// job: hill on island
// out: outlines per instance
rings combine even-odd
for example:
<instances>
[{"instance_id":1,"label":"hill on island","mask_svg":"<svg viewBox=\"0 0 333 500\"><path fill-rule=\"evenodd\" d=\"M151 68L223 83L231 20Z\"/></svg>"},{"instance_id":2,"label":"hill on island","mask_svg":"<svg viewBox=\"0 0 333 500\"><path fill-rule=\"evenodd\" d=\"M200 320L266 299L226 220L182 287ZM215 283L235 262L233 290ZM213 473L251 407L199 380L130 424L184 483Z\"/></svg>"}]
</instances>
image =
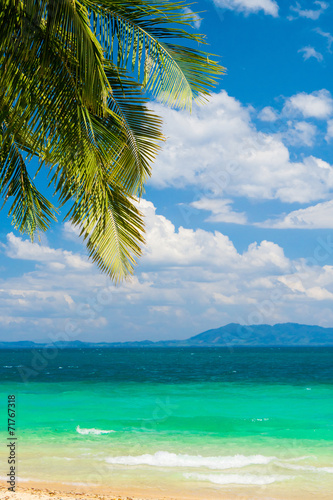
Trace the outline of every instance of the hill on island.
<instances>
[{"instance_id":1,"label":"hill on island","mask_svg":"<svg viewBox=\"0 0 333 500\"><path fill-rule=\"evenodd\" d=\"M333 328L325 328L318 326L305 325L294 323L288 323L272 325L254 325L246 326L233 323L218 328L209 330L192 337L188 340L193 345L209 344L210 345L302 345L333 345Z\"/></svg>"},{"instance_id":2,"label":"hill on island","mask_svg":"<svg viewBox=\"0 0 333 500\"><path fill-rule=\"evenodd\" d=\"M194 347L249 346L326 346L333 345L333 328L327 328L316 326L305 325L294 323L287 323L272 325L252 325L248 326L231 323L215 329L211 329L189 338L185 340L170 340L154 342L148 340L137 342L120 342L110 343L102 342L98 343L84 342L78 340L66 342L53 342L58 348L94 348L115 347L124 348L129 347L133 348L152 347ZM18 342L0 342L0 348L38 348L43 347L48 344L42 343L36 343L32 341L20 341Z\"/></svg>"}]
</instances>

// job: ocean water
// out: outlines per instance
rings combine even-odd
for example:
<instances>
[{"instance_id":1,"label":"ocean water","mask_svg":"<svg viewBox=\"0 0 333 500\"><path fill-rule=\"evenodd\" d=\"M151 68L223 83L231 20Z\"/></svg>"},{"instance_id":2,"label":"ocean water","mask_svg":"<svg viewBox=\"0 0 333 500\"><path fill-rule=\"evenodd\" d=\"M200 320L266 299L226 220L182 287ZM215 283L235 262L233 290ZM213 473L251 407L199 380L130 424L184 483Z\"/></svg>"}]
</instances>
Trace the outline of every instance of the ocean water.
<instances>
[{"instance_id":1,"label":"ocean water","mask_svg":"<svg viewBox=\"0 0 333 500\"><path fill-rule=\"evenodd\" d=\"M290 491L311 495L317 499L331 498L333 484L333 348L180 348L117 349L5 350L0 351L1 406L0 411L0 437L3 444L7 436L7 394L16 394L17 451L19 460L18 474L21 481L30 480L55 481L89 487L94 485L122 489L126 495L126 488L158 489L162 495L179 491L197 494L203 498L217 497L227 492L244 491L251 495L242 498L287 498ZM1 464L6 464L6 449L3 445L0 451ZM7 471L5 465L0 475L3 479Z\"/></svg>"}]
</instances>

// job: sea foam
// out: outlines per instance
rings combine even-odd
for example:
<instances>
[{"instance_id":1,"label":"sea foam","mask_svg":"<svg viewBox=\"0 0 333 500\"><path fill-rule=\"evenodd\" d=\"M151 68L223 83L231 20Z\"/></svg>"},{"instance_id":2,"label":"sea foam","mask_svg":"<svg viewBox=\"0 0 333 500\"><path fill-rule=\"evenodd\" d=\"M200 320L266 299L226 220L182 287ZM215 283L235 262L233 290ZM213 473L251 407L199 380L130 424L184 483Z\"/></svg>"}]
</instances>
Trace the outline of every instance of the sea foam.
<instances>
[{"instance_id":1,"label":"sea foam","mask_svg":"<svg viewBox=\"0 0 333 500\"><path fill-rule=\"evenodd\" d=\"M293 478L290 476L266 475L261 476L250 474L218 474L220 475L210 474L184 473L183 476L188 479L196 479L202 481L208 481L215 484L219 484L223 485L227 484L248 485L262 485L271 484L278 481L282 481Z\"/></svg>"},{"instance_id":2,"label":"sea foam","mask_svg":"<svg viewBox=\"0 0 333 500\"><path fill-rule=\"evenodd\" d=\"M107 434L112 433L117 431L111 430L104 430L93 428L80 428L79 424L76 428L76 430L79 434L86 435L90 434L95 435Z\"/></svg>"},{"instance_id":3,"label":"sea foam","mask_svg":"<svg viewBox=\"0 0 333 500\"><path fill-rule=\"evenodd\" d=\"M204 467L211 469L220 469L239 468L251 465L265 465L276 459L276 457L268 457L261 455L243 456L245 455L223 456L216 456L208 457L197 455L193 455L177 454L164 451L159 451L154 454L146 454L138 456L124 456L110 457L106 458L106 462L110 464L133 465L145 465L165 467L191 467L195 468Z\"/></svg>"},{"instance_id":4,"label":"sea foam","mask_svg":"<svg viewBox=\"0 0 333 500\"><path fill-rule=\"evenodd\" d=\"M285 463L277 462L277 465L284 468L291 470L296 470L312 472L317 473L326 472L324 473L329 473L333 474L333 467L319 467L308 465L301 466L299 465L294 465Z\"/></svg>"}]
</instances>

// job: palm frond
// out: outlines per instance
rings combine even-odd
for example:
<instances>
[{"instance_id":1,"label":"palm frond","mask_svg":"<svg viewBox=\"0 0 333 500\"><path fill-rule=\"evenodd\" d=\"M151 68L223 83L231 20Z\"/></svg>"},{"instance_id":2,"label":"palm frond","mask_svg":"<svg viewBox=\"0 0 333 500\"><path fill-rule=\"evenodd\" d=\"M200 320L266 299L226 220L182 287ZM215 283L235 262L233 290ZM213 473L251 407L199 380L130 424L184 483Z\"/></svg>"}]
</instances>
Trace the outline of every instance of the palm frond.
<instances>
[{"instance_id":1,"label":"palm frond","mask_svg":"<svg viewBox=\"0 0 333 500\"><path fill-rule=\"evenodd\" d=\"M114 62L120 67L129 69L129 61L131 61L131 71L146 90L166 105L191 109L193 99L201 100L209 94L217 79L224 72L224 68L212 59L212 55L196 49L171 44L172 39L186 40L196 44L205 42L202 36L184 30L180 26L189 27L193 18L190 14L184 15L185 2L171 2L167 0L149 2L142 0L102 0L97 3L92 0L81 0L86 6L90 15L95 21L95 34L105 49L105 57Z\"/></svg>"},{"instance_id":2,"label":"palm frond","mask_svg":"<svg viewBox=\"0 0 333 500\"><path fill-rule=\"evenodd\" d=\"M144 228L141 214L134 204L132 198L122 190L108 186L103 182L96 181L94 188L88 195L83 188L79 195L76 187L76 194L77 198L66 217L70 218L71 222L80 229L80 235L85 239L90 258L102 271L109 275L116 282L133 273L133 267L136 262L136 258L141 255L141 247L144 243Z\"/></svg>"},{"instance_id":3,"label":"palm frond","mask_svg":"<svg viewBox=\"0 0 333 500\"><path fill-rule=\"evenodd\" d=\"M28 173L26 165L23 156L13 138L4 142L2 135L0 141L1 146L0 181L0 194L7 200L12 202L9 213L12 218L14 227L21 232L28 233L33 240L35 232L44 231L49 227L51 222L57 220L55 215L56 211L55 207L38 191Z\"/></svg>"},{"instance_id":4,"label":"palm frond","mask_svg":"<svg viewBox=\"0 0 333 500\"><path fill-rule=\"evenodd\" d=\"M122 131L118 130L117 134L122 135L125 146L122 150L118 160L118 164L113 167L116 182L124 187L128 192L141 195L144 183L151 172L151 165L154 160L160 148L159 144L164 138L161 131L162 121L156 114L147 107L147 98L142 94L140 85L128 76L127 72L118 68L114 65L109 63L105 68L105 72L109 82L114 91L109 98L109 109L119 117L121 125Z\"/></svg>"},{"instance_id":5,"label":"palm frond","mask_svg":"<svg viewBox=\"0 0 333 500\"><path fill-rule=\"evenodd\" d=\"M223 70L208 54L197 49L197 44L205 43L202 36L189 31L193 16L183 12L188 3L162 0L0 0L0 135L0 192L11 205L9 212L16 227L33 237L35 231L47 229L51 221L55 219L55 209L37 189L29 174L29 162L33 156L38 157L40 165L49 168L50 180L61 205L72 204L67 217L80 228L90 255L100 268L115 280L131 272L143 242L143 222L132 198L141 194L162 140L161 121L147 106L147 94L171 106L190 108L194 99L204 99Z\"/></svg>"}]
</instances>

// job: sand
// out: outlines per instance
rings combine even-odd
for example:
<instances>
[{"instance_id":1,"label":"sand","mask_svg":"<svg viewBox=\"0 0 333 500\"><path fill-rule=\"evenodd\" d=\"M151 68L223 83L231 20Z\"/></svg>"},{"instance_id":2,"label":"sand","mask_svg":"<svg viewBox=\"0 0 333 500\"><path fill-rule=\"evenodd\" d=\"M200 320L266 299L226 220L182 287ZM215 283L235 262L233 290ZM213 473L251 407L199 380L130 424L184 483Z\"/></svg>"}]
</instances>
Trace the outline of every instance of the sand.
<instances>
[{"instance_id":1,"label":"sand","mask_svg":"<svg viewBox=\"0 0 333 500\"><path fill-rule=\"evenodd\" d=\"M99 487L95 489L91 487L87 489L83 487L53 483L34 483L26 482L21 485L16 487L15 493L8 491L7 485L2 481L0 484L0 500L9 500L13 499L26 500L123 500L219 500L256 500L255 496L244 494L244 492L234 494L217 492L209 492L207 496L197 495L194 493L185 492L170 494L165 494L151 488L147 491L137 490L132 488L127 492L127 496L116 490L107 489Z\"/></svg>"},{"instance_id":2,"label":"sand","mask_svg":"<svg viewBox=\"0 0 333 500\"><path fill-rule=\"evenodd\" d=\"M143 491L133 491L134 495L128 496L119 495L112 492L109 493L105 491L99 493L87 492L82 491L78 488L74 490L66 490L62 485L58 485L56 489L50 488L40 488L29 485L30 486L16 487L15 493L8 491L7 486L0 486L0 500L7 500L15 499L24 500L109 500L202 500L202 497L188 496L187 493L174 496L168 496L160 495L159 492L149 492L148 495L142 495ZM241 496L227 495L214 497L208 496L207 499L236 500L254 500L254 497L244 496L243 494Z\"/></svg>"},{"instance_id":3,"label":"sand","mask_svg":"<svg viewBox=\"0 0 333 500\"><path fill-rule=\"evenodd\" d=\"M319 495L304 491L292 491L281 494L268 488L261 491L251 492L244 489L237 491L207 491L205 495L196 496L195 492L191 493L187 492L173 492L173 494L161 493L160 491L151 489L146 492L135 490L127 491L127 497L120 492L108 489L106 490L99 488L94 491L88 491L83 487L53 483L23 483L23 485L16 486L16 492L9 492L7 486L4 482L0 482L0 500L10 500L14 499L25 500L129 500L311 500L331 500L331 493Z\"/></svg>"}]
</instances>

